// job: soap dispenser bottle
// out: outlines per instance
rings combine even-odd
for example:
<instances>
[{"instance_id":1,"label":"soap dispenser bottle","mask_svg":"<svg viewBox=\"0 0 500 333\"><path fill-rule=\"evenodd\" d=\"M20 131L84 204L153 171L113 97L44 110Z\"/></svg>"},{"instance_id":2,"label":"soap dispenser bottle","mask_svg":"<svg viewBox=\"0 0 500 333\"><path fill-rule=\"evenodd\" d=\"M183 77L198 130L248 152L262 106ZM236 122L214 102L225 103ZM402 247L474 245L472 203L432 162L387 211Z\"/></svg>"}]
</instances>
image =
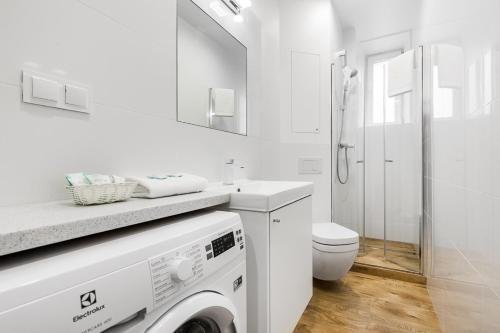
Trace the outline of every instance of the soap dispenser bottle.
<instances>
[{"instance_id":1,"label":"soap dispenser bottle","mask_svg":"<svg viewBox=\"0 0 500 333\"><path fill-rule=\"evenodd\" d=\"M234 178L235 170L234 159L230 158L231 159L227 159L224 166L224 173L223 184L226 185L233 185L234 183Z\"/></svg>"}]
</instances>

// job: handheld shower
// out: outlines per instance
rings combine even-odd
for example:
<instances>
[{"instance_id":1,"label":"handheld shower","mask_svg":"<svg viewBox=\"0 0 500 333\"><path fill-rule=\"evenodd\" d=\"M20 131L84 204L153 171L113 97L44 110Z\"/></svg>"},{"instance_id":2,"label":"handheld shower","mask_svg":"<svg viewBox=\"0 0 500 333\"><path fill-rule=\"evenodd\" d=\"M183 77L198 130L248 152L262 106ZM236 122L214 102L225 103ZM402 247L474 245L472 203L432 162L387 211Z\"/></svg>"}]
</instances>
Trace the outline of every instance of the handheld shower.
<instances>
[{"instance_id":1,"label":"handheld shower","mask_svg":"<svg viewBox=\"0 0 500 333\"><path fill-rule=\"evenodd\" d=\"M358 72L358 70L357 69L353 69L348 66L345 66L342 71L344 76L343 85L342 109L346 110L345 109L347 106L348 98L349 94L354 90L355 84L353 79L357 76Z\"/></svg>"},{"instance_id":2,"label":"handheld shower","mask_svg":"<svg viewBox=\"0 0 500 333\"><path fill-rule=\"evenodd\" d=\"M346 54L345 49L335 54L340 57L344 57L344 64L342 69L343 77L343 84L342 99L340 102L339 113L340 111L340 127L337 145L337 163L336 168L337 178L341 184L347 184L349 177L349 172L348 149L356 147L354 145L343 142L345 117L344 113L347 107L347 104L350 93L352 92L355 86L353 80L358 74L358 69L353 69L346 65ZM346 171L346 175L343 179L340 174L340 153L343 148L344 152Z\"/></svg>"}]
</instances>

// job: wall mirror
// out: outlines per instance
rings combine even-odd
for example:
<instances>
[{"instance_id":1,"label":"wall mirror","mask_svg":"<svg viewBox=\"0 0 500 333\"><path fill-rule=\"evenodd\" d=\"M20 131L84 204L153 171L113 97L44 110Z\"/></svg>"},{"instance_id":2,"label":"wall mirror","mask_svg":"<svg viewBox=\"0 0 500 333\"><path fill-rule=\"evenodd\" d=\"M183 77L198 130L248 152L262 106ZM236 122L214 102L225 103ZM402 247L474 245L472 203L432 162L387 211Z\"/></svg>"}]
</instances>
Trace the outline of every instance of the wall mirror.
<instances>
[{"instance_id":1,"label":"wall mirror","mask_svg":"<svg viewBox=\"0 0 500 333\"><path fill-rule=\"evenodd\" d=\"M247 135L247 50L245 46L194 3L190 0L177 0L177 121L243 135Z\"/></svg>"}]
</instances>

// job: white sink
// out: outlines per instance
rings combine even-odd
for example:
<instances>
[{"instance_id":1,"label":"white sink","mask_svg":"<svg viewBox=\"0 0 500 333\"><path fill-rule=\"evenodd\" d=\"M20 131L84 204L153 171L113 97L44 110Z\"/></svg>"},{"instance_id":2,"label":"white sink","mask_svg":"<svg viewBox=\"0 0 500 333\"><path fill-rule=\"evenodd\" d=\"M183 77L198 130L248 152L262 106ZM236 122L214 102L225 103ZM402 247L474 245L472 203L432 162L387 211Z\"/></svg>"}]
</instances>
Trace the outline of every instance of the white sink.
<instances>
[{"instance_id":1,"label":"white sink","mask_svg":"<svg viewBox=\"0 0 500 333\"><path fill-rule=\"evenodd\" d=\"M250 180L238 183L234 185L215 185L208 188L207 191L225 192L231 194L229 208L234 209L268 212L275 210L281 207L308 196L313 193L313 184L309 182L268 181Z\"/></svg>"}]
</instances>

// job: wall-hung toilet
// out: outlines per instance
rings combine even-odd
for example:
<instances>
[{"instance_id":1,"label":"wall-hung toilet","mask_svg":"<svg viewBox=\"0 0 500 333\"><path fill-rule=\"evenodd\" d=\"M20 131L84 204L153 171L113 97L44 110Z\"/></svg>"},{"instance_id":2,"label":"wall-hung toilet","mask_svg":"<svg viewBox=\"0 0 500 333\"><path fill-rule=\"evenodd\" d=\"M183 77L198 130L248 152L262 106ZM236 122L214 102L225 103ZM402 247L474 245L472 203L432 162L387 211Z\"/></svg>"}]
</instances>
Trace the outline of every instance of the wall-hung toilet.
<instances>
[{"instance_id":1,"label":"wall-hung toilet","mask_svg":"<svg viewBox=\"0 0 500 333\"><path fill-rule=\"evenodd\" d=\"M316 279L332 281L340 279L349 271L353 264L357 255L359 247L359 235L355 232L349 229L334 223L313 223L313 274Z\"/></svg>"}]
</instances>

